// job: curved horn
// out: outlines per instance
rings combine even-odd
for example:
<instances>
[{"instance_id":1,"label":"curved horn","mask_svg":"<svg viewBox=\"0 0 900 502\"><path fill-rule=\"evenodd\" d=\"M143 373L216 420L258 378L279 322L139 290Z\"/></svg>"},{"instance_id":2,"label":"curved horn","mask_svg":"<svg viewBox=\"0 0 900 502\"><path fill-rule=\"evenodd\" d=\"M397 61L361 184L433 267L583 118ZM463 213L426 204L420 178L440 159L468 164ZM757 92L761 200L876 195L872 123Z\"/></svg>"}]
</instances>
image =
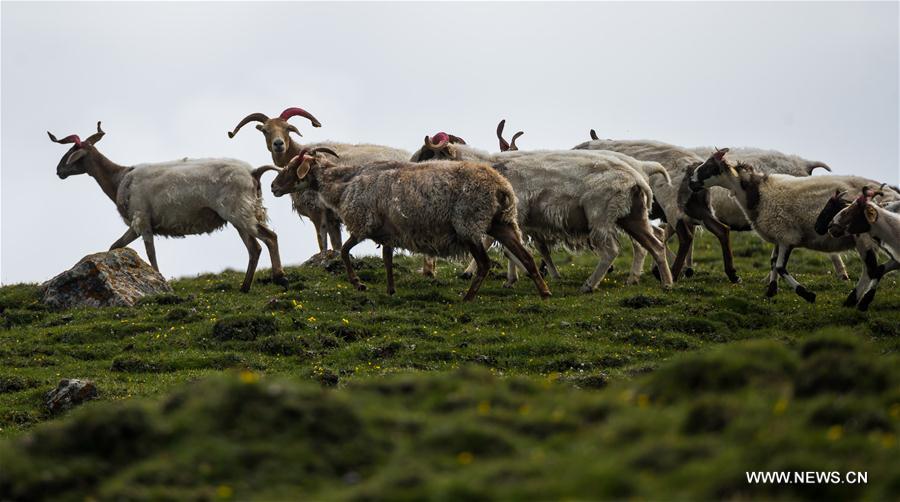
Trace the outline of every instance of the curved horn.
<instances>
[{"instance_id":1,"label":"curved horn","mask_svg":"<svg viewBox=\"0 0 900 502\"><path fill-rule=\"evenodd\" d=\"M523 130L516 133L515 133L512 138L510 144L509 150L513 151L517 151L518 149L516 142L517 138L518 138L524 134Z\"/></svg>"},{"instance_id":2,"label":"curved horn","mask_svg":"<svg viewBox=\"0 0 900 502\"><path fill-rule=\"evenodd\" d=\"M300 132L294 125L287 123L285 128L290 132L296 133L297 135L302 137L302 135Z\"/></svg>"},{"instance_id":3,"label":"curved horn","mask_svg":"<svg viewBox=\"0 0 900 502\"><path fill-rule=\"evenodd\" d=\"M235 128L230 132L228 132L228 137L233 138L240 129L245 125L250 122L254 121L264 123L269 120L269 117L262 113L256 112L258 113L252 113L241 120Z\"/></svg>"},{"instance_id":4,"label":"curved horn","mask_svg":"<svg viewBox=\"0 0 900 502\"><path fill-rule=\"evenodd\" d=\"M316 147L309 152L312 153L316 153L320 152L329 154L336 158L340 158L340 156L335 152L331 149L326 147Z\"/></svg>"},{"instance_id":5,"label":"curved horn","mask_svg":"<svg viewBox=\"0 0 900 502\"><path fill-rule=\"evenodd\" d=\"M105 134L105 133L101 128L101 123L99 120L97 123L97 132L88 137L88 138L84 141L93 145L100 141Z\"/></svg>"},{"instance_id":6,"label":"curved horn","mask_svg":"<svg viewBox=\"0 0 900 502\"><path fill-rule=\"evenodd\" d=\"M280 115L279 118L286 120L294 116L302 116L310 120L314 127L321 127L321 123L311 114L300 108L296 107L286 108Z\"/></svg>"},{"instance_id":7,"label":"curved horn","mask_svg":"<svg viewBox=\"0 0 900 502\"><path fill-rule=\"evenodd\" d=\"M451 134L447 136L449 137L451 143L460 144L466 144L466 141L462 138Z\"/></svg>"},{"instance_id":8,"label":"curved horn","mask_svg":"<svg viewBox=\"0 0 900 502\"><path fill-rule=\"evenodd\" d=\"M599 140L599 138L595 130L591 128L590 132L590 136L592 139L593 140Z\"/></svg>"},{"instance_id":9,"label":"curved horn","mask_svg":"<svg viewBox=\"0 0 900 502\"><path fill-rule=\"evenodd\" d=\"M433 150L439 150L445 147L451 140L450 136L444 132L439 132L431 137L425 136L425 143L427 147Z\"/></svg>"},{"instance_id":10,"label":"curved horn","mask_svg":"<svg viewBox=\"0 0 900 502\"><path fill-rule=\"evenodd\" d=\"M505 118L499 122L497 126L496 133L498 139L501 152L509 151L511 145L503 138L502 134L505 124Z\"/></svg>"},{"instance_id":11,"label":"curved horn","mask_svg":"<svg viewBox=\"0 0 900 502\"><path fill-rule=\"evenodd\" d=\"M60 144L65 144L74 143L77 148L81 148L82 142L78 135L70 135L60 140L57 139L53 134L48 131L48 135L51 141Z\"/></svg>"},{"instance_id":12,"label":"curved horn","mask_svg":"<svg viewBox=\"0 0 900 502\"><path fill-rule=\"evenodd\" d=\"M806 170L809 175L811 175L815 168L822 168L829 172L832 172L832 168L823 162L815 161L808 161L806 166Z\"/></svg>"}]
</instances>

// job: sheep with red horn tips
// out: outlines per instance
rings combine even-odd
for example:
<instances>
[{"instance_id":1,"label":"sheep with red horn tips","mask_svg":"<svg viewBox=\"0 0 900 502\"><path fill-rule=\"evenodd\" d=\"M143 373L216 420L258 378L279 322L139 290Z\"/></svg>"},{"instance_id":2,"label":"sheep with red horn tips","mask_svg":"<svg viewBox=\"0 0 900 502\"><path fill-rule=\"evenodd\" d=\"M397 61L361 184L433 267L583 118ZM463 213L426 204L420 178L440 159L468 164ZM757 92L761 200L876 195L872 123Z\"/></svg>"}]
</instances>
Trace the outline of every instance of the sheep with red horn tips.
<instances>
[{"instance_id":1,"label":"sheep with red horn tips","mask_svg":"<svg viewBox=\"0 0 900 502\"><path fill-rule=\"evenodd\" d=\"M353 145L329 142L310 145L303 145L291 138L290 133L300 135L300 131L287 120L299 116L308 119L314 127L321 127L321 122L305 109L297 107L289 107L276 117L270 117L260 112L248 114L228 135L232 138L247 123L258 122L257 129L263 133L269 151L275 166L283 167L305 147L325 146L340 153L342 161L353 163L387 160L406 160L409 154L402 150L375 145ZM292 194L293 208L298 216L310 219L315 227L316 237L320 251L328 251L330 239L332 249L336 250L340 248L342 242L339 217L321 204L314 193L299 192Z\"/></svg>"},{"instance_id":2,"label":"sheep with red horn tips","mask_svg":"<svg viewBox=\"0 0 900 502\"><path fill-rule=\"evenodd\" d=\"M490 261L481 241L487 235L494 237L519 258L530 273L541 297L549 297L550 293L522 243L516 219L516 196L508 182L488 165L469 162L429 162L421 164L393 161L345 166L320 153L335 153L315 148L310 151L303 150L282 170L273 182L272 190L277 195L305 190L315 191L326 205L340 215L350 235L340 251L350 281L359 291L364 289L350 262L350 252L355 245L365 239L371 239L382 245L389 295L394 293L392 260L394 247L441 256L453 256L469 251L479 262L478 272L464 299L472 301L490 267Z\"/></svg>"},{"instance_id":3,"label":"sheep with red horn tips","mask_svg":"<svg viewBox=\"0 0 900 502\"><path fill-rule=\"evenodd\" d=\"M672 287L663 243L656 238L647 216L652 194L646 180L647 170L667 176L662 166L655 162L643 162L614 152L544 151L510 151L492 154L461 144L446 143L439 151L433 148L433 138L427 138L424 146L413 155L413 160L419 162L437 159L488 162L510 182L518 198L518 222L524 233L536 242L546 262L550 245L564 245L571 249L592 249L599 255L598 263L593 273L583 284L582 292L593 292L606 274L612 261L618 254L618 233L623 230L645 247L662 268L663 288ZM515 283L515 268L511 266L506 287ZM551 274L559 274L550 267Z\"/></svg>"},{"instance_id":4,"label":"sheep with red horn tips","mask_svg":"<svg viewBox=\"0 0 900 502\"><path fill-rule=\"evenodd\" d=\"M153 238L158 235L176 237L207 233L217 230L230 223L236 228L248 251L249 262L241 290L249 292L261 250L259 239L267 246L270 255L274 283L286 284L280 260L276 234L266 226L266 211L262 204L259 177L263 171L253 169L246 163L232 159L187 159L128 167L111 162L97 150L96 145L105 134L97 122L97 132L82 141L75 134L58 141L53 134L47 133L56 144L75 144L61 159L57 168L57 175L63 179L73 175L88 174L96 180L104 192L115 204L128 229L109 249L122 248L140 237L144 242L149 262L159 271Z\"/></svg>"}]
</instances>

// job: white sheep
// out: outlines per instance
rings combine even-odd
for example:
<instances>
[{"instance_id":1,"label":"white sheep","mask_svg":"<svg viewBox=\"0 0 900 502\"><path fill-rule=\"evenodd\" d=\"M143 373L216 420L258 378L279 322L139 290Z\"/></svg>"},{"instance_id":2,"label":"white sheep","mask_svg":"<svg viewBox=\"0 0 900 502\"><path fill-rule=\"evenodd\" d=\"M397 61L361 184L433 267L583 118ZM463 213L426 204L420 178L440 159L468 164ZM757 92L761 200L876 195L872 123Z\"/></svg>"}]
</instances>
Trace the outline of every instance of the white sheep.
<instances>
[{"instance_id":1,"label":"white sheep","mask_svg":"<svg viewBox=\"0 0 900 502\"><path fill-rule=\"evenodd\" d=\"M864 188L860 196L852 204L843 200L843 195L847 192L837 192L832 198L820 214L820 219L828 222L827 232L836 238L848 234L855 236L866 235L870 236L890 258L886 264L878 265L874 253L867 254L865 263L866 273L871 280L862 297L858 296L855 288L845 302L845 306L851 306L855 303L861 311L867 310L875 295L878 284L886 273L900 269L900 213L900 202L889 203L884 206L874 203L875 196L884 197L885 192L877 192ZM832 215L836 206L841 207L836 214ZM821 232L817 226L817 231Z\"/></svg>"},{"instance_id":2,"label":"white sheep","mask_svg":"<svg viewBox=\"0 0 900 502\"><path fill-rule=\"evenodd\" d=\"M593 249L600 257L594 271L581 288L584 293L593 291L606 274L613 260L619 254L618 233L623 230L650 253L663 271L662 286L668 289L672 284L663 243L655 236L647 214L653 196L646 180L647 173L661 174L667 180L665 169L656 162L643 162L614 152L544 151L510 151L493 154L453 142L447 133L440 133L425 138L425 145L413 155L414 162L438 158L487 162L510 182L518 199L518 222L523 231L537 243L543 257L550 267L549 247L559 243L571 249ZM515 268L511 267L509 281L514 281Z\"/></svg>"},{"instance_id":3,"label":"white sheep","mask_svg":"<svg viewBox=\"0 0 900 502\"><path fill-rule=\"evenodd\" d=\"M871 180L853 176L831 176L799 177L775 174L769 175L758 172L751 166L742 164L732 165L724 158L728 150L724 149L716 152L706 161L694 170L689 182L690 190L701 190L716 186L728 189L734 196L757 233L765 240L774 244L768 287L766 295L770 297L776 295L778 277L785 279L798 295L810 302L815 302L816 295L800 284L787 270L787 263L792 251L800 247L828 253L840 252L855 247L864 263L868 253L875 248L870 239L836 238L830 235L821 235L816 230L816 222L820 209L835 191L857 191L872 184ZM869 282L865 267L855 290L857 296L861 296ZM900 199L900 194L892 194L893 200Z\"/></svg>"},{"instance_id":4,"label":"white sheep","mask_svg":"<svg viewBox=\"0 0 900 502\"><path fill-rule=\"evenodd\" d=\"M643 140L620 140L600 139L595 131L591 130L592 141L584 142L573 148L577 150L608 150L622 153L640 160L658 162L664 166L671 179L671 183L666 183L660 178L652 179L650 185L653 191L654 206L659 208L659 214L653 210L653 216L663 219L667 224L667 238L674 231L679 240L679 246L672 268L672 277L677 280L684 268L687 257L692 246L696 227L701 225L715 235L721 246L725 272L731 282L736 283L741 281L734 267L733 256L730 238L730 228L719 220L711 207L709 190L693 192L687 187L688 174L705 160L689 150L659 141ZM687 276L691 275L692 271L685 270ZM658 273L658 266L653 272Z\"/></svg>"},{"instance_id":5,"label":"white sheep","mask_svg":"<svg viewBox=\"0 0 900 502\"><path fill-rule=\"evenodd\" d=\"M63 144L74 143L57 165L57 173L61 180L73 175L87 174L94 178L104 192L115 204L128 229L109 249L123 248L139 237L143 239L148 257L154 269L159 270L154 245L154 236L180 237L211 232L231 223L237 230L249 253L249 262L241 290L247 293L252 283L261 249L257 239L262 240L268 249L272 263L273 282L286 284L278 250L277 235L266 226L266 211L262 204L259 176L263 170L252 170L250 165L234 159L187 159L128 167L114 163L101 154L95 146L105 134L97 123L97 132L83 141L75 134L59 140L48 132L52 142Z\"/></svg>"}]
</instances>

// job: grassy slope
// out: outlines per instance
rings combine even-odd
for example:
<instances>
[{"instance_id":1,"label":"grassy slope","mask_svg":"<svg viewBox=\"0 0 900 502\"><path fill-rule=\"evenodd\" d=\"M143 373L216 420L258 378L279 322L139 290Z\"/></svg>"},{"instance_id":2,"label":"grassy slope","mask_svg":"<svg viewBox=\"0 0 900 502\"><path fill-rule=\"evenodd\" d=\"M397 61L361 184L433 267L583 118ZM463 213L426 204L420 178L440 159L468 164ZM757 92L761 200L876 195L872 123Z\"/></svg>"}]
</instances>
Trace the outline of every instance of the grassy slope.
<instances>
[{"instance_id":1,"label":"grassy slope","mask_svg":"<svg viewBox=\"0 0 900 502\"><path fill-rule=\"evenodd\" d=\"M176 296L159 298L135 308L46 312L34 307L34 286L0 288L4 328L0 334L0 435L11 438L0 449L0 466L16 456L15 471L0 469L0 496L11 490L30 495L67 486L74 499L89 494L133 497L247 495L274 497L301 493L318 497L458 495L613 497L683 497L856 495L861 488L845 485L747 486L744 470L869 470L865 494L876 499L900 491L897 462L900 397L896 355L900 346L900 297L896 275L885 280L868 315L839 307L850 285L834 280L827 257L799 251L791 268L820 298L814 306L785 291L771 301L762 299L768 252L755 238L744 234L735 240L743 285L729 285L720 271L717 246L705 235L695 250L697 275L664 294L648 274L641 286L624 286L629 260L627 245L612 274L592 296L576 292L594 262L588 254L560 267L566 279L550 284L555 298L543 303L525 278L511 291L490 280L472 305L458 302L467 284L453 277L460 267L443 264L434 283L415 274L419 260L399 259L398 295L387 297L379 260L367 260L361 275L371 286L365 294L349 289L342 276L319 270L289 269L290 290L258 282L249 296L237 293L238 272L175 281ZM42 394L64 376L95 379L102 399L54 421L41 412ZM233 376L215 379L184 390L185 382L225 372ZM238 414L238 402L263 403ZM100 482L77 474L104 472ZM18 439L33 429L37 442Z\"/></svg>"}]
</instances>

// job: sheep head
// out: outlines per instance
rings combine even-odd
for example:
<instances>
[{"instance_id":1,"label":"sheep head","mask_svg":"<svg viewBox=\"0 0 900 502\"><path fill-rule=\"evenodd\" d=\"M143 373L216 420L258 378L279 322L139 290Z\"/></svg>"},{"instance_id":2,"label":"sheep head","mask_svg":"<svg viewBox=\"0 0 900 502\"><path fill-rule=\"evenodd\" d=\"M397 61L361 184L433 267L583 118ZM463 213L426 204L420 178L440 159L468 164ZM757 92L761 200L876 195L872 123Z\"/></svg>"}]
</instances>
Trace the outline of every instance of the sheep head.
<instances>
[{"instance_id":1,"label":"sheep head","mask_svg":"<svg viewBox=\"0 0 900 502\"><path fill-rule=\"evenodd\" d=\"M105 134L101 127L101 122L97 121L97 132L94 133L85 140L81 140L79 136L74 134L58 139L53 134L48 131L47 133L51 141L60 144L74 144L60 160L57 167L57 174L62 180L72 175L84 174L88 171L89 165L85 160L89 158L96 150L94 146Z\"/></svg>"},{"instance_id":2,"label":"sheep head","mask_svg":"<svg viewBox=\"0 0 900 502\"><path fill-rule=\"evenodd\" d=\"M296 156L292 158L284 168L278 170L278 174L271 184L272 193L277 197L311 188L311 171L320 168L326 168L333 165L323 154L329 154L339 159L339 155L330 149L323 147L310 149L304 149Z\"/></svg>"},{"instance_id":3,"label":"sheep head","mask_svg":"<svg viewBox=\"0 0 900 502\"><path fill-rule=\"evenodd\" d=\"M724 149L716 149L708 159L694 168L690 176L689 187L692 191L697 192L713 186L721 186L728 187L727 181L737 179L739 175L736 169L724 157L730 149L726 148Z\"/></svg>"},{"instance_id":4,"label":"sheep head","mask_svg":"<svg viewBox=\"0 0 900 502\"><path fill-rule=\"evenodd\" d=\"M420 162L428 160L457 160L457 153L454 145L459 144L467 144L462 138L443 132L439 132L431 136L425 136L423 147L412 156L412 162Z\"/></svg>"},{"instance_id":5,"label":"sheep head","mask_svg":"<svg viewBox=\"0 0 900 502\"><path fill-rule=\"evenodd\" d=\"M505 118L498 123L496 132L500 147L501 152L506 151L516 151L519 149L516 145L516 139L525 133L522 131L516 132L512 137L511 141L509 142L506 141L503 136L503 131L505 124Z\"/></svg>"},{"instance_id":6,"label":"sheep head","mask_svg":"<svg viewBox=\"0 0 900 502\"><path fill-rule=\"evenodd\" d=\"M228 132L228 137L233 138L242 127L250 122L259 122L255 127L265 135L267 149L275 155L285 154L291 143L289 132L302 136L299 130L287 121L294 116L301 116L309 119L314 127L321 127L321 123L310 113L298 107L291 107L283 111L279 116L270 118L262 113L252 113L240 121L233 131Z\"/></svg>"},{"instance_id":7,"label":"sheep head","mask_svg":"<svg viewBox=\"0 0 900 502\"><path fill-rule=\"evenodd\" d=\"M868 187L863 187L862 192L853 203L850 203L835 215L828 227L828 233L835 237L841 237L847 234L856 235L871 231L871 225L877 221L878 217L878 211L872 200L875 196L881 195L881 192L873 190Z\"/></svg>"}]
</instances>

